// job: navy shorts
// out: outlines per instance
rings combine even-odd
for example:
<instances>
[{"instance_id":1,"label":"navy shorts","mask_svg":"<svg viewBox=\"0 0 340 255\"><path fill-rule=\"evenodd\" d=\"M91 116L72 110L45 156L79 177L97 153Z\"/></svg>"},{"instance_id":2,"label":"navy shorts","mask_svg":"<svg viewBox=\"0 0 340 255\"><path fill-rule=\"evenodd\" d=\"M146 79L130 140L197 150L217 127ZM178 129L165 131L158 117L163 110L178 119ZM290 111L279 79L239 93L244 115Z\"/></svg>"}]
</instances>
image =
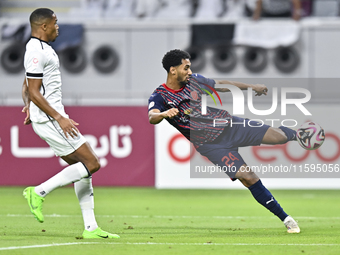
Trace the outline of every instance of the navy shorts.
<instances>
[{"instance_id":1,"label":"navy shorts","mask_svg":"<svg viewBox=\"0 0 340 255\"><path fill-rule=\"evenodd\" d=\"M214 141L210 143L206 143L196 149L200 154L206 157L213 163L223 168L231 179L235 181L235 174L245 162L241 156L238 152L239 147L253 146L257 146L261 144L264 136L266 132L270 126L265 124L254 121L250 121L249 119L245 119L234 116L232 116L232 125L227 126L218 138Z\"/></svg>"}]
</instances>

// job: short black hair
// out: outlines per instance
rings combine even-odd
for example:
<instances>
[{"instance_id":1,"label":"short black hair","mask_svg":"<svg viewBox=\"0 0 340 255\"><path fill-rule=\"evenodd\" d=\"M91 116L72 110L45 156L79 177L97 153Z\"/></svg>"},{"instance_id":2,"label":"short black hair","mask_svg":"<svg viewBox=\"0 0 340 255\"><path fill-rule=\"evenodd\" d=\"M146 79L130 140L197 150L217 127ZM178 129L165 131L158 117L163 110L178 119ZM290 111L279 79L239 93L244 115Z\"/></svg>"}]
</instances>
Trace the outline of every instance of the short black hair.
<instances>
[{"instance_id":1,"label":"short black hair","mask_svg":"<svg viewBox=\"0 0 340 255\"><path fill-rule=\"evenodd\" d=\"M29 19L31 24L35 23L39 23L38 24L43 20L50 19L52 18L54 13L51 9L45 8L39 8L35 10L34 10L31 14Z\"/></svg>"},{"instance_id":2,"label":"short black hair","mask_svg":"<svg viewBox=\"0 0 340 255\"><path fill-rule=\"evenodd\" d=\"M169 73L171 67L174 67L182 64L182 59L190 59L191 57L189 53L185 51L177 49L175 49L170 51L165 54L162 60L163 68Z\"/></svg>"}]
</instances>

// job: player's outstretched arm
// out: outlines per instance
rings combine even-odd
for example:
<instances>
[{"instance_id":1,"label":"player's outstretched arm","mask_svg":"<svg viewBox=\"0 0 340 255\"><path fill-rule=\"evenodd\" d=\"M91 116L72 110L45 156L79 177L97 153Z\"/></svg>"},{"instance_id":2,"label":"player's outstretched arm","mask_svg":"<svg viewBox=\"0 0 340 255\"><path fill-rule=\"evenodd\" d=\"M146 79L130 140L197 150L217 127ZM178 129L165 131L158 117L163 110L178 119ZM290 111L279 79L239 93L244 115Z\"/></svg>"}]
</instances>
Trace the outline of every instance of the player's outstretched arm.
<instances>
[{"instance_id":1,"label":"player's outstretched arm","mask_svg":"<svg viewBox=\"0 0 340 255\"><path fill-rule=\"evenodd\" d=\"M249 88L256 92L255 96L259 96L263 94L266 95L267 95L268 89L265 85L261 84L248 84L240 82L235 81L219 80L215 80L216 84L222 84L220 85L226 84L235 86L242 90L246 90ZM214 88L219 92L229 92L231 91L227 88Z\"/></svg>"},{"instance_id":2,"label":"player's outstretched arm","mask_svg":"<svg viewBox=\"0 0 340 255\"><path fill-rule=\"evenodd\" d=\"M156 109L154 109L150 110L148 114L149 116L149 120L150 124L157 124L161 122L164 118L172 118L179 114L179 110L176 108L172 108L166 111L160 112L160 110Z\"/></svg>"}]
</instances>

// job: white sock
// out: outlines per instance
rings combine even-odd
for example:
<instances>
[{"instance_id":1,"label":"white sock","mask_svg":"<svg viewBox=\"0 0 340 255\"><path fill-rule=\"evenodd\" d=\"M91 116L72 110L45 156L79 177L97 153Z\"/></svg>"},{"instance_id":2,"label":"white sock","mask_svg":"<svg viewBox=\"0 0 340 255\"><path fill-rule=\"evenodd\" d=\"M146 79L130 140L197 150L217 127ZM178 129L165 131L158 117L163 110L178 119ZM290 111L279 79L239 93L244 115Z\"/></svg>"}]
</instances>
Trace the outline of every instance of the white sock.
<instances>
[{"instance_id":1,"label":"white sock","mask_svg":"<svg viewBox=\"0 0 340 255\"><path fill-rule=\"evenodd\" d=\"M84 223L85 230L92 231L99 227L98 226L98 225L95 218L94 211L94 201L93 192L92 181L92 177L88 177L90 178L84 178L74 184L75 192L78 198L83 217Z\"/></svg>"},{"instance_id":2,"label":"white sock","mask_svg":"<svg viewBox=\"0 0 340 255\"><path fill-rule=\"evenodd\" d=\"M57 174L55 175L45 182L35 187L35 192L42 197L44 197L56 188L64 186L78 181L84 177L87 177L89 174L87 170L84 165L80 162L76 163L67 167Z\"/></svg>"}]
</instances>

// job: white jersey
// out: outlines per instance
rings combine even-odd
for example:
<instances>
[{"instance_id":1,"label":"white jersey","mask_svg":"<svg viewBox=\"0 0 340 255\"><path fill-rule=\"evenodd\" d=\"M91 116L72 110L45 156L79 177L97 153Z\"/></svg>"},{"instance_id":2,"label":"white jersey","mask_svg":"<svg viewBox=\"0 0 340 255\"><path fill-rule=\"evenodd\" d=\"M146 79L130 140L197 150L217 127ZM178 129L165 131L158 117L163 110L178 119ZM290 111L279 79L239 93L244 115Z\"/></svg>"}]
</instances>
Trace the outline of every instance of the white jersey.
<instances>
[{"instance_id":1,"label":"white jersey","mask_svg":"<svg viewBox=\"0 0 340 255\"><path fill-rule=\"evenodd\" d=\"M59 68L59 59L53 48L46 42L34 37L32 37L26 45L26 50L24 60L24 65L26 72L26 78L37 79L42 79L42 85L40 91L41 93L51 106L52 107L63 116L68 118L68 115L65 113L63 104L62 103L61 80L61 76ZM32 102L30 104L30 117L31 121L41 123L49 120L47 114L42 111ZM28 81L27 83L28 87L29 85Z\"/></svg>"}]
</instances>

